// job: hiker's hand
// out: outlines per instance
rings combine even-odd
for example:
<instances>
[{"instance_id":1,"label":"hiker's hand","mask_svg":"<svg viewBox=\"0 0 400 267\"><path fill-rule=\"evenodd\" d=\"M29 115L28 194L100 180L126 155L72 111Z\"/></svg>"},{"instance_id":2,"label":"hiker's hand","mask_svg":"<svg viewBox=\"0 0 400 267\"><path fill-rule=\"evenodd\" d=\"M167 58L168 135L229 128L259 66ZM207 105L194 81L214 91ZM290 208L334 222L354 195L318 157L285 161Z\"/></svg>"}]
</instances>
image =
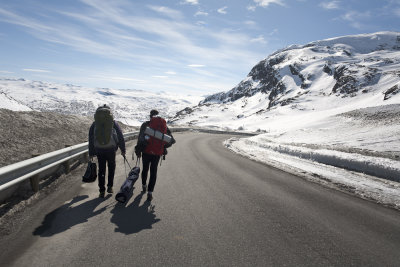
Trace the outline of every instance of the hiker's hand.
<instances>
[{"instance_id":1,"label":"hiker's hand","mask_svg":"<svg viewBox=\"0 0 400 267\"><path fill-rule=\"evenodd\" d=\"M122 151L121 154L125 159L126 156L126 152Z\"/></svg>"},{"instance_id":2,"label":"hiker's hand","mask_svg":"<svg viewBox=\"0 0 400 267\"><path fill-rule=\"evenodd\" d=\"M135 151L136 156L139 158L141 157L141 152L139 151Z\"/></svg>"}]
</instances>

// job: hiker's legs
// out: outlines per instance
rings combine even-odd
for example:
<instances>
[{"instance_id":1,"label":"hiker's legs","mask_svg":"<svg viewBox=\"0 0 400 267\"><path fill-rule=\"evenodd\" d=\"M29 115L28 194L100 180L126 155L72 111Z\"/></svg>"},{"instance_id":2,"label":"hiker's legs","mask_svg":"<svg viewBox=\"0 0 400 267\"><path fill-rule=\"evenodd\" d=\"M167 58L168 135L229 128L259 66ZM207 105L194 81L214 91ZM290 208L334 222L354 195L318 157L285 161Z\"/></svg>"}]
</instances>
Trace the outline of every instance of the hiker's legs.
<instances>
[{"instance_id":1,"label":"hiker's legs","mask_svg":"<svg viewBox=\"0 0 400 267\"><path fill-rule=\"evenodd\" d=\"M148 189L149 192L153 192L156 182L157 177L157 173L158 165L160 158L160 156L156 155L151 155L150 168L150 179Z\"/></svg>"},{"instance_id":2,"label":"hiker's legs","mask_svg":"<svg viewBox=\"0 0 400 267\"><path fill-rule=\"evenodd\" d=\"M143 169L142 172L142 185L145 185L147 182L147 176L149 169L151 159L151 155L143 153L142 154Z\"/></svg>"},{"instance_id":3,"label":"hiker's legs","mask_svg":"<svg viewBox=\"0 0 400 267\"><path fill-rule=\"evenodd\" d=\"M116 164L115 159L116 161L116 152L114 151L107 153L107 157L108 175L108 182L107 187L113 187L114 176L115 172Z\"/></svg>"},{"instance_id":4,"label":"hiker's legs","mask_svg":"<svg viewBox=\"0 0 400 267\"><path fill-rule=\"evenodd\" d=\"M99 166L98 175L98 183L100 193L105 191L105 181L106 163L106 155L102 154L98 154L97 157Z\"/></svg>"}]
</instances>

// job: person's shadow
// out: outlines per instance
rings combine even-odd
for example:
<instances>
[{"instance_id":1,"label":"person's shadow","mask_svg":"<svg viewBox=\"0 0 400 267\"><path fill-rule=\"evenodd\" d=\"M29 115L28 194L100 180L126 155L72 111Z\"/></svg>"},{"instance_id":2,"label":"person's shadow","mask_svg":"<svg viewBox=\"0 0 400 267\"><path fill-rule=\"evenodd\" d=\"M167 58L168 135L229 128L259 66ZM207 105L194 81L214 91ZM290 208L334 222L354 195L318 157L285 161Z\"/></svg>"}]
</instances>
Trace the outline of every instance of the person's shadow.
<instances>
[{"instance_id":1,"label":"person's shadow","mask_svg":"<svg viewBox=\"0 0 400 267\"><path fill-rule=\"evenodd\" d=\"M83 200L89 197L88 195L84 195L75 197L69 202L47 214L44 219L41 225L34 230L33 235L38 235L44 237L48 237L60 233L69 229L76 225L87 222L89 218L93 217L105 211L108 207L104 207L96 211L94 211L98 205L104 201L104 199L97 198L84 202L78 206L72 207L73 204Z\"/></svg>"},{"instance_id":2,"label":"person's shadow","mask_svg":"<svg viewBox=\"0 0 400 267\"><path fill-rule=\"evenodd\" d=\"M134 200L131 204L125 207L122 203L117 203L111 211L112 215L111 222L116 225L115 232L120 232L126 234L126 235L140 232L141 230L148 229L152 229L152 225L160 221L160 219L156 218L154 207L151 203L147 201L141 206L139 205L144 194L142 191Z\"/></svg>"}]
</instances>

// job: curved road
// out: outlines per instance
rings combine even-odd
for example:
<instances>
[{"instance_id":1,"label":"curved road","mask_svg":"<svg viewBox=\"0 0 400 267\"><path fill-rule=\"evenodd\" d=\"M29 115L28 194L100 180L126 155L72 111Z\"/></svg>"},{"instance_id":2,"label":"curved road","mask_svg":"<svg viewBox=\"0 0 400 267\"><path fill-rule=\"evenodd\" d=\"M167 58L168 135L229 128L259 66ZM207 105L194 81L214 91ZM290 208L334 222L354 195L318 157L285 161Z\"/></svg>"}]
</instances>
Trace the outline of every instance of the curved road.
<instances>
[{"instance_id":1,"label":"curved road","mask_svg":"<svg viewBox=\"0 0 400 267\"><path fill-rule=\"evenodd\" d=\"M26 211L11 233L1 236L0 266L400 266L400 212L311 183L295 176L244 158L229 151L222 146L222 141L230 136L196 133L176 133L177 144L170 149L166 161L162 162L152 204L145 202L146 195L141 195L140 179L127 206L117 203L112 195L103 200L98 198L97 184L81 185L80 180L84 168L74 170L58 188ZM122 158L118 156L117 169L114 192L122 184L125 175ZM132 141L129 146L130 154L133 147Z\"/></svg>"}]
</instances>

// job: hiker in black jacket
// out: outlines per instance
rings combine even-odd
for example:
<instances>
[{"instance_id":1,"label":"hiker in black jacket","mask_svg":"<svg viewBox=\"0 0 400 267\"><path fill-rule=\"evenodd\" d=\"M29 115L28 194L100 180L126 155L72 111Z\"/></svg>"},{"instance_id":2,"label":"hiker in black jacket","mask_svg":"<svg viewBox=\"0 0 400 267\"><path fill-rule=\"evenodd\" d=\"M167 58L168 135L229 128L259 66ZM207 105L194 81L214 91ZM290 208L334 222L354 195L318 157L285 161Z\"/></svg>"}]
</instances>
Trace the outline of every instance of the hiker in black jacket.
<instances>
[{"instance_id":1,"label":"hiker in black jacket","mask_svg":"<svg viewBox=\"0 0 400 267\"><path fill-rule=\"evenodd\" d=\"M100 193L99 197L104 197L105 193L105 183L106 163L108 167L108 175L107 192L113 194L113 184L116 165L115 158L116 160L116 151L120 148L122 156L125 157L126 150L125 143L122 131L119 125L113 118L110 107L106 105L97 108L95 115L95 120L89 130L89 136L88 140L89 144L89 156L92 160L94 156L97 156L99 168L98 171L98 184Z\"/></svg>"},{"instance_id":2,"label":"hiker in black jacket","mask_svg":"<svg viewBox=\"0 0 400 267\"><path fill-rule=\"evenodd\" d=\"M166 123L164 119L158 116L158 111L153 109L150 113L150 121L145 122L141 125L137 143L135 147L135 153L139 159L142 155L143 160L142 179L142 193L148 192L147 197L147 201L151 201L153 198L153 191L156 183L158 166L161 156L165 156L167 153L167 148L176 142L175 141L170 130L166 125ZM166 143L155 138L151 136L151 137L145 134L146 127L149 127L155 130L159 131L172 137L172 141L170 143ZM150 180L147 188L147 176L150 168Z\"/></svg>"}]
</instances>

